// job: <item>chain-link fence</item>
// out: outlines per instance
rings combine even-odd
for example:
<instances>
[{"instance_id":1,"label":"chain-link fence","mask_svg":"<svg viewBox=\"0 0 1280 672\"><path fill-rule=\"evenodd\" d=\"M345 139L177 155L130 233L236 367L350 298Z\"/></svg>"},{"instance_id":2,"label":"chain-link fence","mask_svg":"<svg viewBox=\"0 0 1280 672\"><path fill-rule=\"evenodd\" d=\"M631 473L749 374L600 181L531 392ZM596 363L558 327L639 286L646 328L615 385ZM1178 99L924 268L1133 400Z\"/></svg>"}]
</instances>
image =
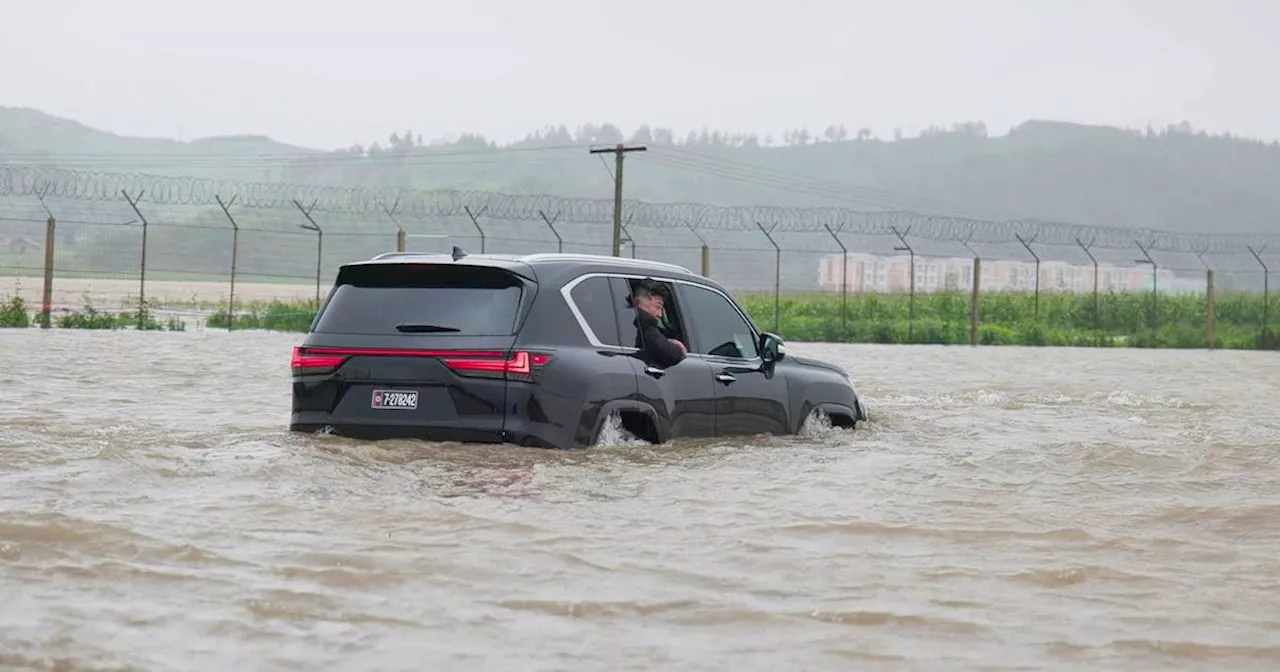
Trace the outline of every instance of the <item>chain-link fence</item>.
<instances>
[{"instance_id":1,"label":"chain-link fence","mask_svg":"<svg viewBox=\"0 0 1280 672\"><path fill-rule=\"evenodd\" d=\"M685 220L668 205L626 202L620 254L678 264L715 279L739 296L761 327L795 340L939 343L1274 348L1268 271L1276 249L1266 237L1196 236L1039 223L987 223L906 213L751 209L685 205ZM250 318L268 304L304 314L325 294L340 264L392 250L447 252L456 244L471 253L612 252L611 201L589 210L572 199L455 193L446 205L404 207L399 199L347 189L347 201L300 186L297 198L280 198L284 185L219 183L216 193L164 183L118 189L55 188L11 181L0 188L0 297L21 297L38 321L86 310L162 312L210 326L259 325Z\"/></svg>"}]
</instances>

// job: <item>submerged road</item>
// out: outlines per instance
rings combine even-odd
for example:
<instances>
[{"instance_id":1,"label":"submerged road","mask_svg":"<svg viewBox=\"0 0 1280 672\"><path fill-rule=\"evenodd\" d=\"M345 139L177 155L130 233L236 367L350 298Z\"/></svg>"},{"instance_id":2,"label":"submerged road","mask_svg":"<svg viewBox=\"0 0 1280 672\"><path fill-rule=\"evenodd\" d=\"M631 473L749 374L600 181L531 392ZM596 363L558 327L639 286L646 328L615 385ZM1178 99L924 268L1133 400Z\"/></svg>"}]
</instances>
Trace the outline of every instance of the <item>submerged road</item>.
<instances>
[{"instance_id":1,"label":"submerged road","mask_svg":"<svg viewBox=\"0 0 1280 672\"><path fill-rule=\"evenodd\" d=\"M872 424L852 433L813 431L808 436L645 446L624 442L580 452L388 442L377 444L288 434L290 333L96 333L35 329L0 334L0 670L656 670L1280 669L1280 359L1273 353L1235 352L789 345L790 352L837 361L851 370L871 408Z\"/></svg>"}]
</instances>

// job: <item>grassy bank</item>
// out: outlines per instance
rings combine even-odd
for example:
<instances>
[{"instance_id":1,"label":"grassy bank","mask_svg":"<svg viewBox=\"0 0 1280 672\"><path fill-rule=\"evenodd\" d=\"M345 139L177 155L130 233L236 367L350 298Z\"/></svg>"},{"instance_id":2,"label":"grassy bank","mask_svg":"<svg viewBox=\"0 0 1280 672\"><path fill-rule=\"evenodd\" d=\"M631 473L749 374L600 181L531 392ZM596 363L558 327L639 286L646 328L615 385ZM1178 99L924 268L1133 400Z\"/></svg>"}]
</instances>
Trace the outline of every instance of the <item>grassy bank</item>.
<instances>
[{"instance_id":1,"label":"grassy bank","mask_svg":"<svg viewBox=\"0 0 1280 672\"><path fill-rule=\"evenodd\" d=\"M130 329L149 331L185 331L186 325L182 320L170 317L162 321L155 316L150 306L144 306L139 310L115 312L100 311L87 304L83 309L53 316L50 326L67 329L111 330ZM20 296L6 297L0 304L0 328L27 328L41 325L41 316L38 311L31 311Z\"/></svg>"},{"instance_id":2,"label":"grassy bank","mask_svg":"<svg viewBox=\"0 0 1280 672\"><path fill-rule=\"evenodd\" d=\"M985 345L1028 345L1185 348L1206 348L1207 313L1203 295L1159 296L1155 306L1157 326L1153 331L1151 294L1143 293L1113 293L1099 296L1096 319L1092 294L1043 293L1040 297L1038 320L1033 293L994 293L981 296L979 342ZM880 343L969 344L970 297L966 294L922 294L916 296L914 326L909 318L911 301L907 295L850 295L847 305L847 327L842 327L842 304L839 294L783 294L778 301L778 332L785 340L802 341ZM1263 334L1263 299L1259 294L1223 294L1216 297L1217 347L1232 349L1277 349L1275 329ZM274 302L252 306L236 318L236 328L306 331L314 313L315 301L297 303ZM773 329L774 299L772 293L743 293L737 297L763 329ZM227 321L225 310L210 317L208 326L226 329Z\"/></svg>"},{"instance_id":3,"label":"grassy bank","mask_svg":"<svg viewBox=\"0 0 1280 672\"><path fill-rule=\"evenodd\" d=\"M232 328L237 330L250 329L296 332L307 332L317 309L317 302L313 299L308 301L292 302L274 301L244 305L238 304ZM206 322L207 327L213 329L229 329L229 318L225 305L221 309L210 315Z\"/></svg>"},{"instance_id":4,"label":"grassy bank","mask_svg":"<svg viewBox=\"0 0 1280 672\"><path fill-rule=\"evenodd\" d=\"M1040 296L1038 319L1032 293L994 293L981 296L979 342L984 345L1022 345L1187 348L1207 348L1207 313L1203 295L1158 296L1155 308L1156 328L1152 329L1152 302L1150 293L1116 293L1100 295L1096 316L1091 294L1044 293ZM909 318L910 302L908 295L849 295L847 306L847 325L842 326L842 304L839 294L783 294L778 301L778 332L785 340L870 343L969 344L970 297L966 294L921 294L916 296L914 324ZM1226 294L1216 297L1217 347L1229 349L1278 349L1276 329L1263 333L1263 296L1256 294ZM315 300L238 302L234 328L306 332L316 308ZM68 328L125 328L137 326L137 312L105 313L88 308L58 318L58 326ZM774 330L774 296L770 293L743 293L737 297L763 329ZM0 327L25 327L35 322L19 298L0 305ZM206 329L228 329L225 303L206 318ZM148 317L144 328L169 328ZM1272 323L1280 320L1273 310Z\"/></svg>"},{"instance_id":5,"label":"grassy bank","mask_svg":"<svg viewBox=\"0 0 1280 672\"><path fill-rule=\"evenodd\" d=\"M1154 309L1150 293L1112 293L1099 295L1096 313L1093 294L1041 293L1037 318L1034 293L993 293L980 296L979 343L986 345L1117 346L1172 348L1207 348L1207 313L1204 295L1158 296ZM849 295L847 303L847 326L842 326L842 303L839 294L784 294L779 298L777 331L785 340L804 341L949 344L969 344L971 300L968 294L954 293L918 294L915 299L913 326L910 319L910 299L907 294ZM1262 332L1264 298L1259 294L1222 294L1215 298L1217 347L1233 349L1277 349L1276 331ZM741 294L739 300L763 329L773 330L775 303L773 293Z\"/></svg>"}]
</instances>

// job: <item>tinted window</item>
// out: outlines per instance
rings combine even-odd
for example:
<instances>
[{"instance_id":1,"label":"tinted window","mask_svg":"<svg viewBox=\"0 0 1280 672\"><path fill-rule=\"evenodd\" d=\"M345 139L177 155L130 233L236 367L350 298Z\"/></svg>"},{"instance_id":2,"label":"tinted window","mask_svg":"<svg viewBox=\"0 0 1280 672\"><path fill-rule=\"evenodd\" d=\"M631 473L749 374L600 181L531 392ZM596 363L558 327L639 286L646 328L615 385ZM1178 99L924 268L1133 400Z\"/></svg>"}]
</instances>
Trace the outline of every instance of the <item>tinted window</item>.
<instances>
[{"instance_id":1,"label":"tinted window","mask_svg":"<svg viewBox=\"0 0 1280 672\"><path fill-rule=\"evenodd\" d=\"M593 277L578 283L570 292L572 301L600 342L610 345L620 345L618 327L611 289L607 277Z\"/></svg>"},{"instance_id":2,"label":"tinted window","mask_svg":"<svg viewBox=\"0 0 1280 672\"><path fill-rule=\"evenodd\" d=\"M509 335L513 333L522 292L519 279L500 269L464 266L437 267L428 265L390 264L346 269L338 279L338 284L317 321L314 331L328 333L383 335L406 333L436 333L458 335ZM410 325L448 327L448 331L403 332L396 325Z\"/></svg>"},{"instance_id":3,"label":"tinted window","mask_svg":"<svg viewBox=\"0 0 1280 672\"><path fill-rule=\"evenodd\" d=\"M749 359L757 357L758 351L754 335L749 325L723 296L717 293L697 286L686 285L681 287L680 300L683 314L691 321L694 339L691 350L702 354Z\"/></svg>"},{"instance_id":4,"label":"tinted window","mask_svg":"<svg viewBox=\"0 0 1280 672\"><path fill-rule=\"evenodd\" d=\"M610 283L614 291L615 310L620 344L627 347L638 347L638 329L635 321L636 317L634 306L630 303L631 289L627 280L623 278L610 278Z\"/></svg>"}]
</instances>

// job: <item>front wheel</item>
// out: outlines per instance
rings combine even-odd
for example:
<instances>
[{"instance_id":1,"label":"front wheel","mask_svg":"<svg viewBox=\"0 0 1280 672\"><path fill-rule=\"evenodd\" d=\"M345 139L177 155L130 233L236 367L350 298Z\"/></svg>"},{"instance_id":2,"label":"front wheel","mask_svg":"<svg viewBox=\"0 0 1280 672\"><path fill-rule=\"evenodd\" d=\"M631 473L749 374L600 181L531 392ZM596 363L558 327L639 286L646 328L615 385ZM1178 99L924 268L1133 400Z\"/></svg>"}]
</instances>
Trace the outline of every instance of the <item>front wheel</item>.
<instances>
[{"instance_id":1,"label":"front wheel","mask_svg":"<svg viewBox=\"0 0 1280 672\"><path fill-rule=\"evenodd\" d=\"M623 447L645 445L655 443L649 438L654 434L651 430L652 424L646 415L637 411L620 411L615 409L609 412L600 423L594 439L588 447Z\"/></svg>"}]
</instances>

